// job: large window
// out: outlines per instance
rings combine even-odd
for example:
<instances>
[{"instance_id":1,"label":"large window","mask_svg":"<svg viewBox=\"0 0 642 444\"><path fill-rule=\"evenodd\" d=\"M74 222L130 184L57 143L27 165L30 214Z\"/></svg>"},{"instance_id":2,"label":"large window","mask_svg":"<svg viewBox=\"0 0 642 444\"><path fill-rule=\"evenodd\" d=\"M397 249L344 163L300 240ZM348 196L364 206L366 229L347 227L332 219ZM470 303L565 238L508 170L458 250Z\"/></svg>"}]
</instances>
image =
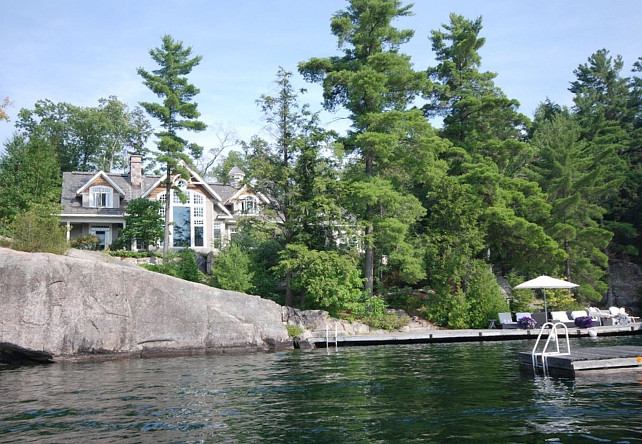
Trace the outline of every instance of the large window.
<instances>
[{"instance_id":1,"label":"large window","mask_svg":"<svg viewBox=\"0 0 642 444\"><path fill-rule=\"evenodd\" d=\"M112 208L113 204L113 191L110 187L102 186L94 186L90 188L90 207L97 208Z\"/></svg>"},{"instance_id":2,"label":"large window","mask_svg":"<svg viewBox=\"0 0 642 444\"><path fill-rule=\"evenodd\" d=\"M187 200L183 203L172 190L172 209L171 214L172 232L170 236L170 242L173 247L202 247L205 245L204 234L204 206L205 200L203 195L193 191L183 191L187 196ZM165 201L165 193L161 193L158 197L158 200Z\"/></svg>"}]
</instances>

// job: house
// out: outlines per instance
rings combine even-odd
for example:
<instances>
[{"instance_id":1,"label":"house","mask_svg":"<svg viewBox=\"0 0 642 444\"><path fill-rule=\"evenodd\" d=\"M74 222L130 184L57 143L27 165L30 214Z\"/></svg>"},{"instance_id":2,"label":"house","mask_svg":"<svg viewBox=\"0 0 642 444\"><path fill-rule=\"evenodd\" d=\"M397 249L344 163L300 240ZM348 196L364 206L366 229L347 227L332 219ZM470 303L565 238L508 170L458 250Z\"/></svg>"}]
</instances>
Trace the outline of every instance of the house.
<instances>
[{"instance_id":1,"label":"house","mask_svg":"<svg viewBox=\"0 0 642 444\"><path fill-rule=\"evenodd\" d=\"M99 171L95 173L79 172L64 172L61 201L63 208L59 218L67 228L67 239L72 240L83 235L92 235L98 237L101 249L108 248L118 237L120 232L125 226L125 219L128 203L134 199L141 198L164 201L166 197L164 177L143 175L142 156L131 155L129 172L125 174L115 174ZM209 183L202 179L199 174L188 167L191 176L188 180L179 176L173 178L174 182L189 198L184 203L172 192L171 210L170 247L175 249L188 247L203 253L215 251L226 244L235 232L237 223L242 217L262 217L261 206L270 202L266 197L252 191L249 186L241 184L245 174L237 166L230 171L231 185Z\"/></svg>"}]
</instances>

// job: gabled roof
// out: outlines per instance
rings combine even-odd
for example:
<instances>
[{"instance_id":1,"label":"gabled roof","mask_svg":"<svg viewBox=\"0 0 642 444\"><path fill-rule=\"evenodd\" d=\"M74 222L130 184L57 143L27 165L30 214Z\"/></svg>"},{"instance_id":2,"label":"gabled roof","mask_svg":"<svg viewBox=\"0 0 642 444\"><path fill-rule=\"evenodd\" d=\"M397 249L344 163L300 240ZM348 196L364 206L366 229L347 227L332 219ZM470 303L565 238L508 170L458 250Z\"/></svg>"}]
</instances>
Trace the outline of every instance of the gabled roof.
<instances>
[{"instance_id":1,"label":"gabled roof","mask_svg":"<svg viewBox=\"0 0 642 444\"><path fill-rule=\"evenodd\" d=\"M270 200L264 195L262 193L256 192L249 187L248 185L245 185L239 189L224 202L227 203L231 201L239 198L243 193L255 195L261 199L265 204L270 203Z\"/></svg>"},{"instance_id":2,"label":"gabled roof","mask_svg":"<svg viewBox=\"0 0 642 444\"><path fill-rule=\"evenodd\" d=\"M191 183L201 185L209 193L211 197L218 201L222 201L223 200L216 192L206 181L202 179L200 175L187 165L183 161L182 164L189 172L191 176ZM162 176L141 194L142 199L147 197L162 183L166 176ZM179 176L175 176L173 180L176 181Z\"/></svg>"},{"instance_id":3,"label":"gabled roof","mask_svg":"<svg viewBox=\"0 0 642 444\"><path fill-rule=\"evenodd\" d=\"M239 167L237 165L233 165L235 166L228 172L228 176L230 177L237 176L245 176L245 172Z\"/></svg>"},{"instance_id":4,"label":"gabled roof","mask_svg":"<svg viewBox=\"0 0 642 444\"><path fill-rule=\"evenodd\" d=\"M107 181L122 197L126 195L122 188L117 185L106 173L101 170L97 173L90 179L81 187L76 191L76 195L80 195L101 177Z\"/></svg>"}]
</instances>

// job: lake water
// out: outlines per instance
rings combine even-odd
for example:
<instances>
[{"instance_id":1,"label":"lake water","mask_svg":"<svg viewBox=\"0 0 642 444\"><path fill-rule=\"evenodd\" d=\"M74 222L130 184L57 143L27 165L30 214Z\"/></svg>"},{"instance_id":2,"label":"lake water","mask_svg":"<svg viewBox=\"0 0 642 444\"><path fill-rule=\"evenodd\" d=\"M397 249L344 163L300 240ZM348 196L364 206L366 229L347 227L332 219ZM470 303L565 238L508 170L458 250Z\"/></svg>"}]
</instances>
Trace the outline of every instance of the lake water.
<instances>
[{"instance_id":1,"label":"lake water","mask_svg":"<svg viewBox=\"0 0 642 444\"><path fill-rule=\"evenodd\" d=\"M517 352L531 350L532 341L506 342L363 347L241 355L223 355L85 363L63 363L45 366L0 369L0 442L85 442L89 441L126 443L261 442L297 443L478 442L642 442L642 373L608 377L573 379L537 376L518 367ZM642 346L642 335L625 337L572 340L572 347L634 344Z\"/></svg>"}]
</instances>

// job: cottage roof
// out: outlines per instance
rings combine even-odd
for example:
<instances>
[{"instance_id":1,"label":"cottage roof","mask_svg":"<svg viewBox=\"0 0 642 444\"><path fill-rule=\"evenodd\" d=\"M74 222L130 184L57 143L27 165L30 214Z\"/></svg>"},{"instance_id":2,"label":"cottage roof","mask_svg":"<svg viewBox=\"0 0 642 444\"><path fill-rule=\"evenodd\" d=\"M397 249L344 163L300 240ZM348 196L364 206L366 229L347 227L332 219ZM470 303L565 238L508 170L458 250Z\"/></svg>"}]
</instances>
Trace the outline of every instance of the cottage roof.
<instances>
[{"instance_id":1,"label":"cottage roof","mask_svg":"<svg viewBox=\"0 0 642 444\"><path fill-rule=\"evenodd\" d=\"M93 183L98 177L96 173L90 172L64 172L61 199L61 203L64 207L63 212L67 214L121 214L124 210L125 206L123 201L129 201L141 197L141 189L145 189L152 185L158 178L157 176L147 176L143 177L143 186L140 188L132 187L128 174L117 174L103 173L104 176L123 197L120 208L82 208L82 202L77 197L79 192L81 192Z\"/></svg>"}]
</instances>

